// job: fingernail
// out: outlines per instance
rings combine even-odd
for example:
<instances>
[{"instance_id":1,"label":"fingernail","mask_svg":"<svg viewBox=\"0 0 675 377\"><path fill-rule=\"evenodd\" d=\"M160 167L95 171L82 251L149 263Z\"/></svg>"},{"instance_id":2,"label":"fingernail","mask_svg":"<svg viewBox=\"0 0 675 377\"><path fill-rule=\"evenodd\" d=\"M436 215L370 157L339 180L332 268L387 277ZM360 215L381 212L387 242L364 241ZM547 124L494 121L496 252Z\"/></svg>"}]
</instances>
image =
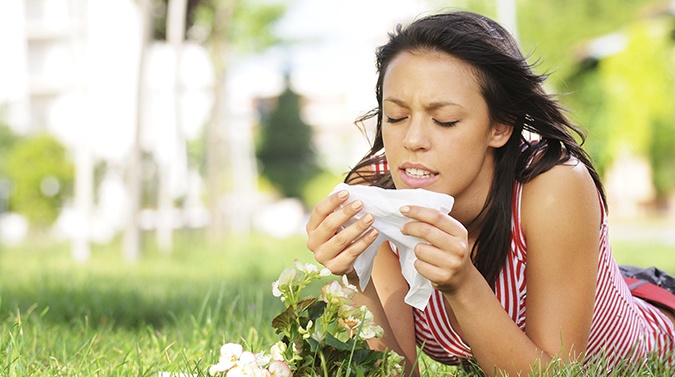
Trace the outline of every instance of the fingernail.
<instances>
[{"instance_id":1,"label":"fingernail","mask_svg":"<svg viewBox=\"0 0 675 377\"><path fill-rule=\"evenodd\" d=\"M351 206L352 209L356 210L360 209L363 205L363 204L360 200L356 200L358 201L353 202Z\"/></svg>"},{"instance_id":2,"label":"fingernail","mask_svg":"<svg viewBox=\"0 0 675 377\"><path fill-rule=\"evenodd\" d=\"M369 235L371 236L369 237L375 238L379 235L379 231L377 229L373 229Z\"/></svg>"},{"instance_id":3,"label":"fingernail","mask_svg":"<svg viewBox=\"0 0 675 377\"><path fill-rule=\"evenodd\" d=\"M364 222L366 222L368 224L372 222L373 221L373 217L372 214L366 214L363 218Z\"/></svg>"},{"instance_id":4,"label":"fingernail","mask_svg":"<svg viewBox=\"0 0 675 377\"><path fill-rule=\"evenodd\" d=\"M403 213L408 213L410 211L410 207L408 206L404 206L400 207L400 212Z\"/></svg>"},{"instance_id":5,"label":"fingernail","mask_svg":"<svg viewBox=\"0 0 675 377\"><path fill-rule=\"evenodd\" d=\"M342 191L338 192L338 195L337 195L339 199L344 199L348 197L349 196L349 192L346 190L340 190Z\"/></svg>"}]
</instances>

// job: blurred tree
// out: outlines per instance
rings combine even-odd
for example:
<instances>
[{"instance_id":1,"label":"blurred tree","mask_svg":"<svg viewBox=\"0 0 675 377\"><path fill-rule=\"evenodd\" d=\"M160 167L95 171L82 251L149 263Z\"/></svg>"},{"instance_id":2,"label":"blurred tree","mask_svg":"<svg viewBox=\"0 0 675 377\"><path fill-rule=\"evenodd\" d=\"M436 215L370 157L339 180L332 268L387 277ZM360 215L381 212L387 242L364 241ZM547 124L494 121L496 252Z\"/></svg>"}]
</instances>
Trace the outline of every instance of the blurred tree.
<instances>
[{"instance_id":1,"label":"blurred tree","mask_svg":"<svg viewBox=\"0 0 675 377\"><path fill-rule=\"evenodd\" d=\"M285 12L285 2L257 0L139 0L144 33L140 65L142 70L147 46L151 40L167 40L177 51L185 37L202 44L209 50L215 74L214 97L211 120L207 125L204 139L207 204L211 214L210 233L212 239L218 238L226 226L220 201L226 190L226 183L238 184L235 165L236 156L231 156L233 148L228 143L224 130L227 117L225 91L229 60L236 53L246 53L258 51L277 42L271 26ZM131 154L128 183L131 203L131 214L125 234L125 257L130 260L137 259L140 254L140 231L138 220L142 190L141 170L142 154L139 142L141 120L139 112L135 143ZM181 149L188 161L188 148L184 143ZM138 102L142 103L143 88L139 86ZM191 156L203 154L195 151L194 144L190 148ZM171 242L164 238L165 246Z\"/></svg>"},{"instance_id":2,"label":"blurred tree","mask_svg":"<svg viewBox=\"0 0 675 377\"><path fill-rule=\"evenodd\" d=\"M6 168L7 156L14 146L19 140L19 136L7 125L3 123L0 123L0 214L8 210L9 195L10 193L11 185Z\"/></svg>"},{"instance_id":3,"label":"blurred tree","mask_svg":"<svg viewBox=\"0 0 675 377\"><path fill-rule=\"evenodd\" d=\"M245 185L240 175L241 163L250 156L237 156L234 151L240 150L234 147L234 142L227 133L226 82L230 59L237 53L241 54L259 51L279 41L272 30L272 25L284 14L286 7L282 3L236 0L209 0L194 9L195 27L203 37L203 42L210 52L215 75L214 96L214 103L210 120L206 128L206 162L205 166L206 176L207 205L210 213L209 235L212 240L217 240L229 225L221 204L221 199L228 189L237 191L236 187L227 187L227 185ZM231 220L238 214L231 214Z\"/></svg>"},{"instance_id":4,"label":"blurred tree","mask_svg":"<svg viewBox=\"0 0 675 377\"><path fill-rule=\"evenodd\" d=\"M587 137L584 148L590 155L599 173L602 177L612 161L615 151L607 147L606 141L612 138L613 130L609 122L606 104L607 89L600 80L597 70L597 61L588 60L582 64L579 71L568 78L567 82L574 92L574 95L565 98L566 102L573 110L574 120L586 127Z\"/></svg>"},{"instance_id":5,"label":"blurred tree","mask_svg":"<svg viewBox=\"0 0 675 377\"><path fill-rule=\"evenodd\" d=\"M516 0L518 38L524 53L530 54L533 62L537 62L537 71L551 73L548 83L556 92L567 91L565 79L576 71L574 49L583 41L616 31L637 18L641 14L648 13L653 9L664 4L665 0L556 0L550 1L528 0ZM450 6L480 13L496 19L499 0L429 0L431 4L438 6Z\"/></svg>"},{"instance_id":6,"label":"blurred tree","mask_svg":"<svg viewBox=\"0 0 675 377\"><path fill-rule=\"evenodd\" d=\"M0 177L6 176L6 171L5 167L8 153L10 151L20 138L7 124L0 123Z\"/></svg>"},{"instance_id":7,"label":"blurred tree","mask_svg":"<svg viewBox=\"0 0 675 377\"><path fill-rule=\"evenodd\" d=\"M317 159L317 155L313 147L313 129L301 119L300 108L300 98L290 87L288 78L285 89L278 98L277 105L262 123L259 146L257 150L257 157L262 167L262 175L268 178L277 189L286 197L302 198L304 188L320 171Z\"/></svg>"},{"instance_id":8,"label":"blurred tree","mask_svg":"<svg viewBox=\"0 0 675 377\"><path fill-rule=\"evenodd\" d=\"M651 19L634 22L624 29L622 36L625 43L617 53L599 58L589 57L582 62L579 72L569 77L569 83L576 93L568 99L582 124L588 128L589 134L586 147L602 173L619 153L649 158L653 172L653 182L657 195L657 200L664 200L675 187L675 114L672 109L672 100L675 96L675 73L672 69L675 64L675 47L670 36L673 24L667 19Z\"/></svg>"},{"instance_id":9,"label":"blurred tree","mask_svg":"<svg viewBox=\"0 0 675 377\"><path fill-rule=\"evenodd\" d=\"M238 148L234 148L227 129L226 84L230 60L237 55L259 52L279 42L271 27L284 13L287 7L286 2L275 0L187 0L184 26L187 37L204 45L210 53L215 75L215 84L213 89L214 103L210 120L206 126L204 141L204 169L206 180L206 199L210 214L209 233L211 239L217 239L229 226L222 204L222 197L229 192L246 190L250 189L242 178L242 161L251 157L236 155ZM154 35L156 39L165 39L169 34L166 10L170 4L169 0L161 0L158 4L163 5L156 10L158 16L154 24ZM229 217L240 216L243 214L233 214ZM193 144L191 154L195 156Z\"/></svg>"},{"instance_id":10,"label":"blurred tree","mask_svg":"<svg viewBox=\"0 0 675 377\"><path fill-rule=\"evenodd\" d=\"M627 150L634 155L649 157L652 168L655 188L659 200L665 200L675 186L675 116L672 105L675 94L675 73L672 68L675 67L675 46L669 37L673 27L670 21L652 19L632 24L626 33L627 43L623 51L600 61L598 71L602 82L606 89L606 107L608 122L602 127L611 127L612 131L606 141L608 149L615 151Z\"/></svg>"},{"instance_id":11,"label":"blurred tree","mask_svg":"<svg viewBox=\"0 0 675 377\"><path fill-rule=\"evenodd\" d=\"M657 32L654 27L656 23L649 23L645 21L632 24L625 34L626 44L624 50L600 60L598 67L601 82L606 89L605 101L608 114L608 127L612 127L612 138L605 140L605 143L611 143L610 149L628 148L630 153L646 156L651 144L651 129L655 120L667 116L671 109L673 102L672 72L673 61L670 57L673 48L666 44L665 31Z\"/></svg>"},{"instance_id":12,"label":"blurred tree","mask_svg":"<svg viewBox=\"0 0 675 377\"><path fill-rule=\"evenodd\" d=\"M583 41L617 31L646 13L655 5L662 4L664 0L560 0L550 1L528 0L519 0L517 4L518 8L518 25L521 45L526 53L531 52L534 60L541 60L538 69L542 71L551 73L550 85L554 86L556 92L563 92L567 91L565 80L576 69L574 64L576 57L574 53L575 48Z\"/></svg>"},{"instance_id":13,"label":"blurred tree","mask_svg":"<svg viewBox=\"0 0 675 377\"><path fill-rule=\"evenodd\" d=\"M23 215L34 225L41 227L49 226L57 217L65 198L71 197L74 172L72 163L67 157L65 147L54 137L45 133L18 140L7 154L5 164L6 173L11 182L9 209Z\"/></svg>"},{"instance_id":14,"label":"blurred tree","mask_svg":"<svg viewBox=\"0 0 675 377\"><path fill-rule=\"evenodd\" d=\"M127 165L127 188L129 199L128 217L124 235L123 256L128 261L135 261L140 257L141 249L141 240L140 217L142 190L143 183L142 158L141 138L143 121L143 105L146 99L144 85L145 79L144 75L147 56L147 50L152 34L152 0L139 0L139 7L141 34L138 68L139 75L137 85L137 103L135 125L133 142Z\"/></svg>"},{"instance_id":15,"label":"blurred tree","mask_svg":"<svg viewBox=\"0 0 675 377\"><path fill-rule=\"evenodd\" d=\"M171 252L173 248L173 234L174 220L173 216L174 199L170 184L175 178L176 172L180 171L187 175L187 149L185 137L183 133L182 114L181 110L182 106L183 88L181 79L183 47L187 14L188 0L168 0L166 23L166 39L174 54L174 70L172 90L173 102L173 124L166 124L167 132L173 132L172 136L175 141L175 150L173 155L158 162L158 176L156 237L159 250L165 253Z\"/></svg>"}]
</instances>

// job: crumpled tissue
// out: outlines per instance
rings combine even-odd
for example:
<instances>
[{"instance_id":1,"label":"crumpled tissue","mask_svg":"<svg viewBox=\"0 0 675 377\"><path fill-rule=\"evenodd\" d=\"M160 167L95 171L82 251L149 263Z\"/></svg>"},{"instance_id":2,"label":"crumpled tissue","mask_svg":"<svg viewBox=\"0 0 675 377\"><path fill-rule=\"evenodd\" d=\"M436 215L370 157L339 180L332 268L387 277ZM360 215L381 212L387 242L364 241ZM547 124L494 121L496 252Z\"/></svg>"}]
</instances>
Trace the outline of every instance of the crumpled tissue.
<instances>
[{"instance_id":1,"label":"crumpled tissue","mask_svg":"<svg viewBox=\"0 0 675 377\"><path fill-rule=\"evenodd\" d=\"M445 213L450 213L455 199L449 195L421 189L383 189L378 187L357 185L349 185L341 183L334 188L333 192L344 190L349 192L349 202L360 200L363 204L363 209L345 225L349 225L369 213L374 216L374 222L372 226L380 232L376 241L357 257L354 267L358 277L361 290L365 290L371 276L373 263L379 247L384 241L390 241L398 248L402 273L409 286L409 290L404 298L406 303L423 311L434 291L430 281L418 273L414 266L416 258L413 249L416 244L426 241L419 238L402 234L400 230L403 225L412 220L400 214L400 207L407 205L420 206L437 209Z\"/></svg>"}]
</instances>

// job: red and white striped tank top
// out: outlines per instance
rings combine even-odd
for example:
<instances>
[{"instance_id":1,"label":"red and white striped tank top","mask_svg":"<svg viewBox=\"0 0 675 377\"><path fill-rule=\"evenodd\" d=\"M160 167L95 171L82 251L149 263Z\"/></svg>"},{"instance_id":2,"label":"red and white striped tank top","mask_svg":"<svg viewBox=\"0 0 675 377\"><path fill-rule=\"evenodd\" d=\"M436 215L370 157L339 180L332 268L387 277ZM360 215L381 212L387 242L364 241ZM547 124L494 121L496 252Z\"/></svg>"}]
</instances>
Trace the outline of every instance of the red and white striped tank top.
<instances>
[{"instance_id":1,"label":"red and white striped tank top","mask_svg":"<svg viewBox=\"0 0 675 377\"><path fill-rule=\"evenodd\" d=\"M607 368L612 368L618 363L628 360L636 363L645 360L645 355L656 352L660 360L668 360L668 353L675 349L675 331L670 320L654 307L640 299L632 296L611 253L608 237L608 228L604 207L602 207L602 225L600 231L599 259L595 299L589 340L584 364L591 364L602 359ZM512 204L512 223L511 246L504 266L496 283L495 293L501 304L515 323L524 331L526 323L526 307L527 285L526 278L527 256L527 245L522 231L520 219L520 205L523 185L518 182L515 186ZM414 309L415 332L417 344L433 359L445 364L457 364L472 358L471 349L459 336L451 326L445 310L443 295L438 291L434 291L428 304L424 311Z\"/></svg>"}]
</instances>

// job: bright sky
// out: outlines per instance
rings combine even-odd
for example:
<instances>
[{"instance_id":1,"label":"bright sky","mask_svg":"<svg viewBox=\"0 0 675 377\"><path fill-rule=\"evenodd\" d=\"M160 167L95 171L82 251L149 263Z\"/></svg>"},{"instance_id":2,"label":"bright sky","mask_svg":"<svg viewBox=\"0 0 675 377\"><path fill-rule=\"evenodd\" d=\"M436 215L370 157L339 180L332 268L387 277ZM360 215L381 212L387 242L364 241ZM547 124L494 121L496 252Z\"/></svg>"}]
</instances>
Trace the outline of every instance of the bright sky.
<instances>
[{"instance_id":1,"label":"bright sky","mask_svg":"<svg viewBox=\"0 0 675 377\"><path fill-rule=\"evenodd\" d=\"M271 96L279 91L282 85L280 73L290 65L294 73L293 82L294 88L305 95L319 95L340 92L356 96L358 102L372 98L372 90L374 83L374 49L386 40L387 33L393 29L397 23L407 23L418 15L428 13L432 9L427 5L428 1L418 0L347 0L326 2L313 0L292 0L288 11L278 26L278 32L284 39L300 41L296 45L282 49L274 48L261 57L250 58L235 67L237 75L234 79L233 85L240 87L240 79L257 88L250 88Z\"/></svg>"}]
</instances>

